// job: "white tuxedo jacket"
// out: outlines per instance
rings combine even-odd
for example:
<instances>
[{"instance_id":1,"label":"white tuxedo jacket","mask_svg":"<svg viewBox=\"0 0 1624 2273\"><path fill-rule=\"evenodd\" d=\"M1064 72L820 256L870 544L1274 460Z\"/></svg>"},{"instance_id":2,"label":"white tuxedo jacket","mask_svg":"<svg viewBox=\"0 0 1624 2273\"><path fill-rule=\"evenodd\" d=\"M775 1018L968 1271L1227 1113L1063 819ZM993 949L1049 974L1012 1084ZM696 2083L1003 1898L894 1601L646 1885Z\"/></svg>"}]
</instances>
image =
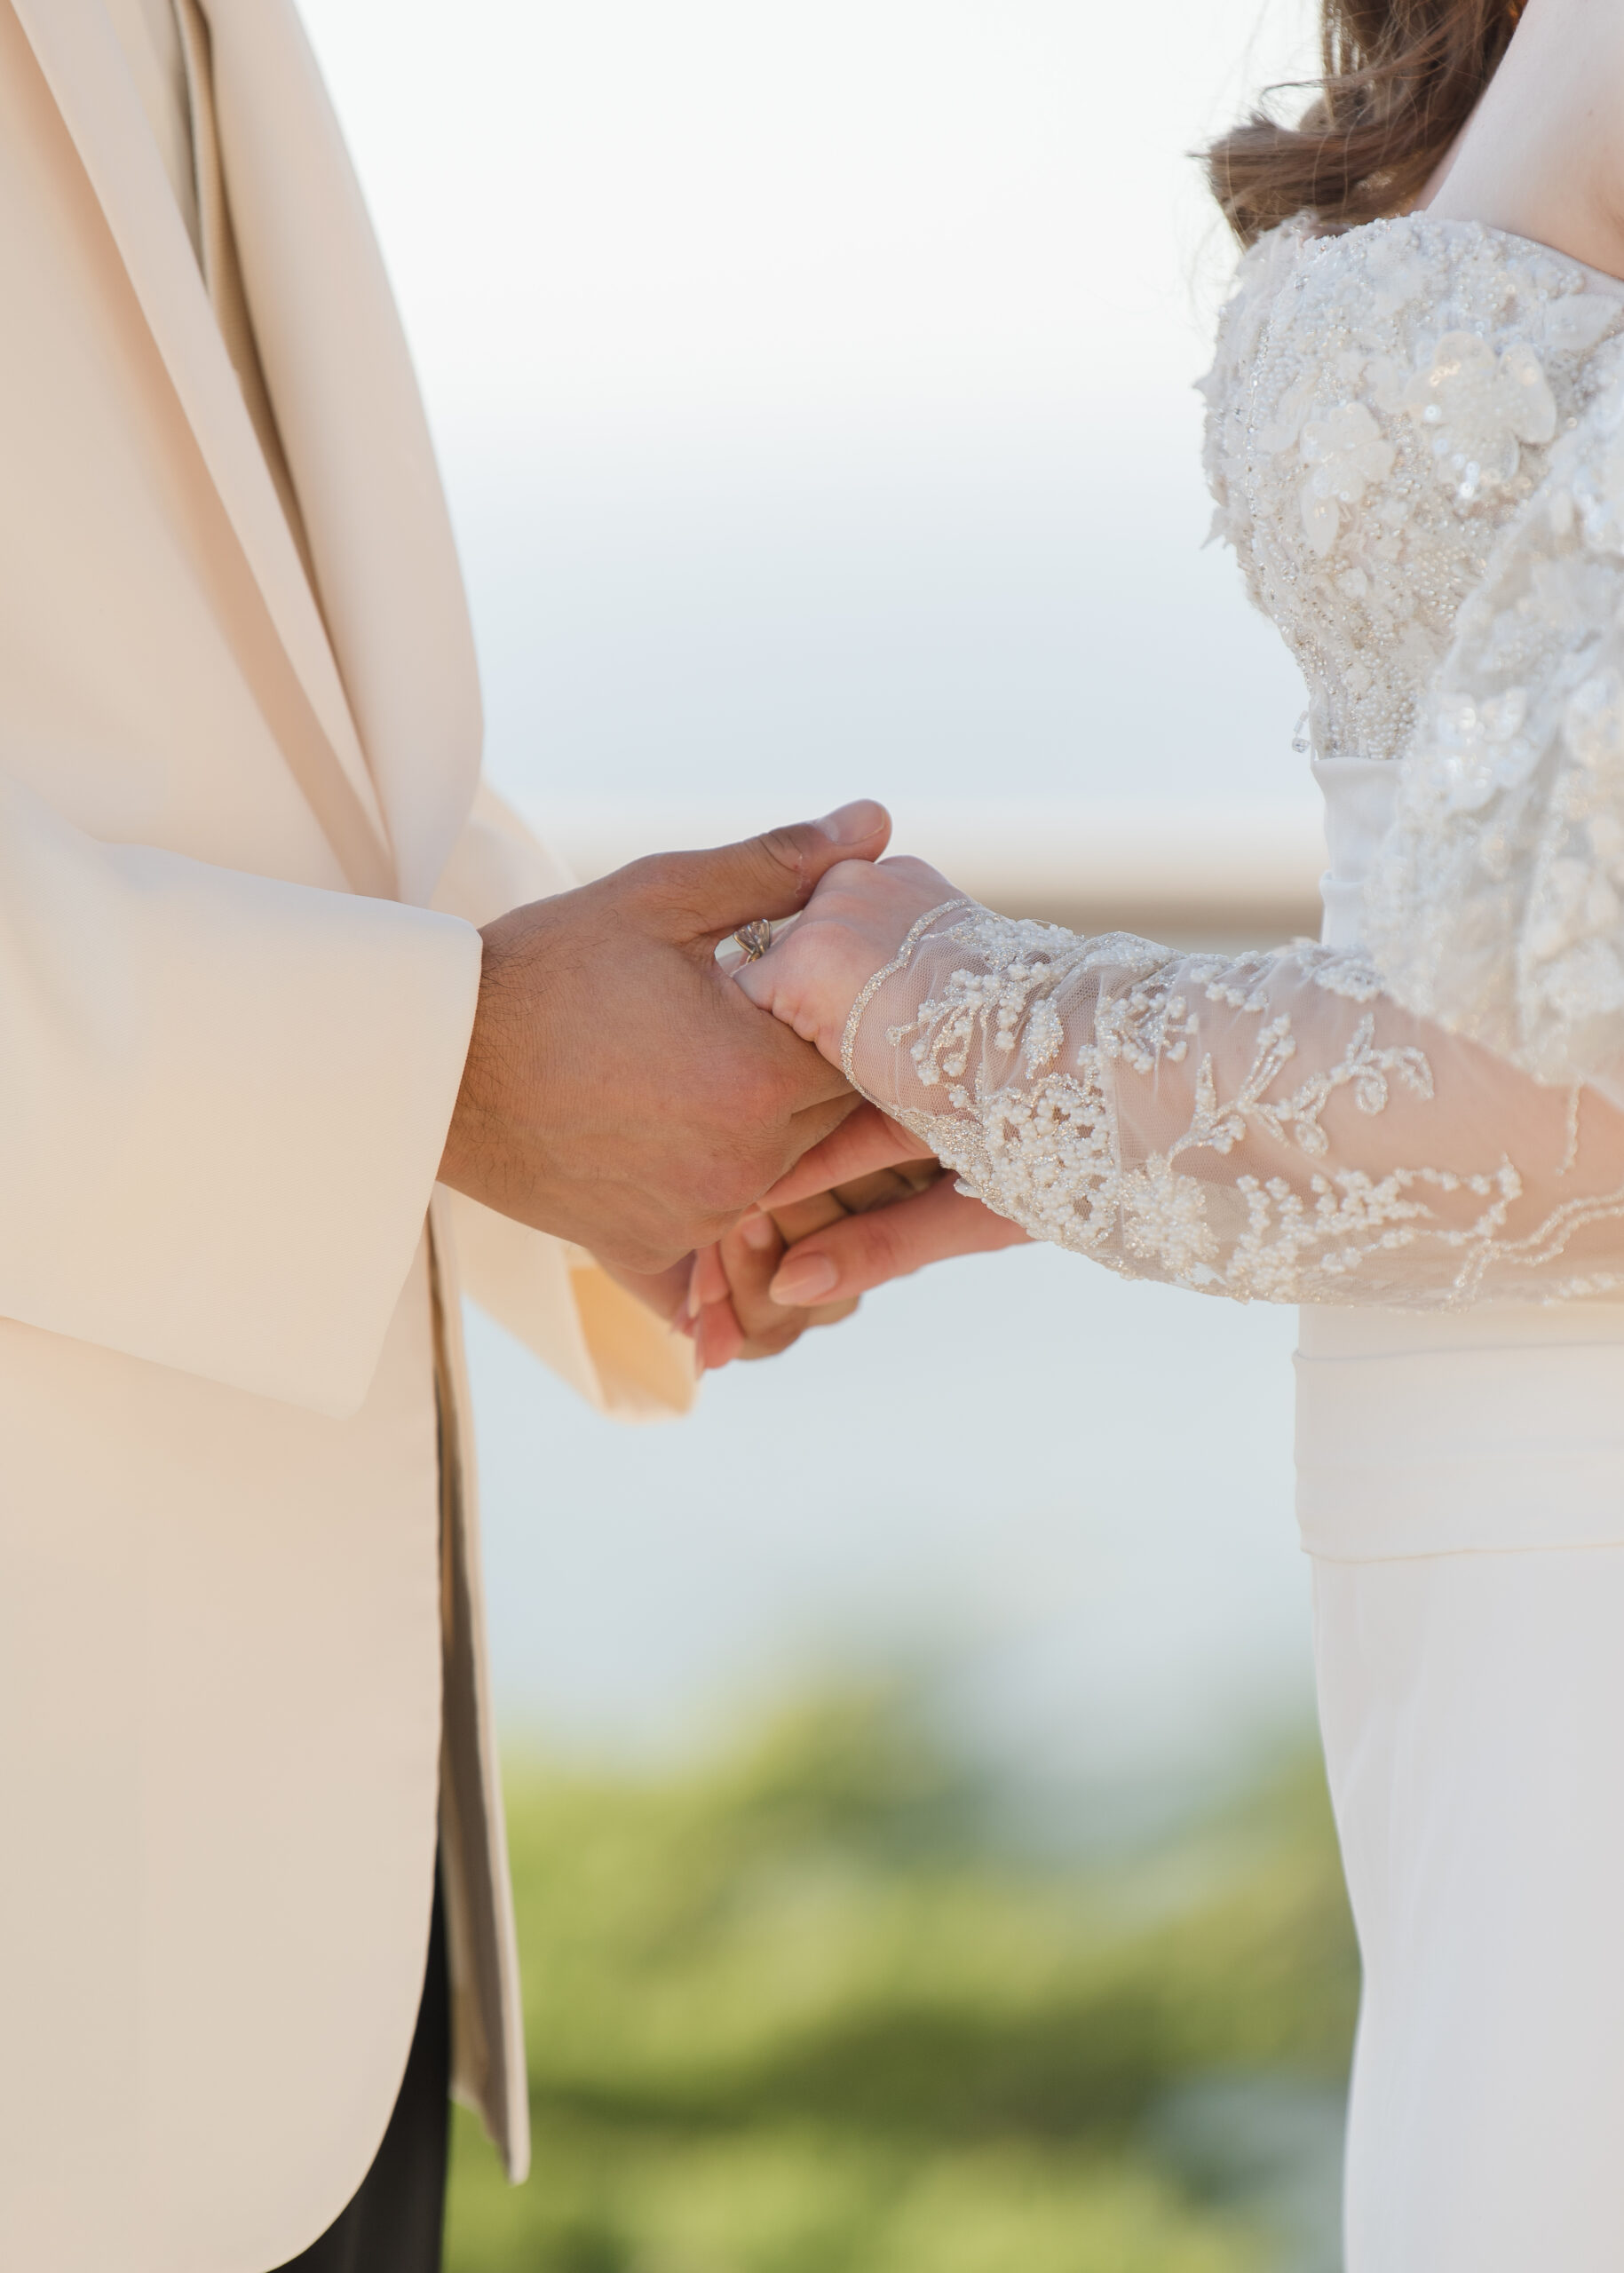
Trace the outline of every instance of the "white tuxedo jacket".
<instances>
[{"instance_id":1,"label":"white tuxedo jacket","mask_svg":"<svg viewBox=\"0 0 1624 2273\"><path fill-rule=\"evenodd\" d=\"M207 0L221 162L252 324L309 545L302 562L103 0L0 0L0 2266L21 2273L266 2273L322 2230L361 2179L394 2102L420 1991L442 1785L459 2077L520 2172L527 2154L523 2054L481 1645L469 1442L457 1335L459 1258L495 1313L604 1406L638 1413L686 1401L686 1357L579 1255L432 1189L475 1003L479 921L564 881L476 788L480 725L472 646L448 519L408 360L359 194L290 0ZM435 1342L449 1384L442 1520Z\"/></svg>"}]
</instances>

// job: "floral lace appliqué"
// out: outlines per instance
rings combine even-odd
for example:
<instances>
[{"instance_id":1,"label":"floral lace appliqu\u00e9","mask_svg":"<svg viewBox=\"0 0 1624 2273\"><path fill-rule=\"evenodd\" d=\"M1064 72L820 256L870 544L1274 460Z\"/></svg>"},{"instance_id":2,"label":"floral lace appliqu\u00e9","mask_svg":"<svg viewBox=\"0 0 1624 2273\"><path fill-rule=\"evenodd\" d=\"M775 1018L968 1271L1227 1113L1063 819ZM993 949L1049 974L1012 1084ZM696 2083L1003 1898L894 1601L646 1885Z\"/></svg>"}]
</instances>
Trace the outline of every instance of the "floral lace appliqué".
<instances>
[{"instance_id":1,"label":"floral lace appliqu\u00e9","mask_svg":"<svg viewBox=\"0 0 1624 2273\"><path fill-rule=\"evenodd\" d=\"M1038 1237L1094 1256L1117 1271L1243 1300L1468 1303L1493 1286L1544 1299L1607 1288L1620 1274L1560 1268L1576 1232L1624 1216L1624 1193L1565 1196L1523 1231L1511 1223L1525 1194L1522 1171L1506 1156L1475 1168L1433 1163L1371 1168L1351 1162L1327 1122L1335 1100L1366 1120L1380 1120L1398 1097L1421 1108L1435 1104L1434 1065L1415 1040L1384 1030L1381 979L1365 957L1311 946L1235 957L1177 955L1127 934L1089 939L971 909L916 940L932 979L907 1019L886 1019L883 1052L871 1058L858 1029L854 1061L866 1092L921 1136L972 1193ZM1169 1123L1168 1096L1183 1100Z\"/></svg>"}]
</instances>

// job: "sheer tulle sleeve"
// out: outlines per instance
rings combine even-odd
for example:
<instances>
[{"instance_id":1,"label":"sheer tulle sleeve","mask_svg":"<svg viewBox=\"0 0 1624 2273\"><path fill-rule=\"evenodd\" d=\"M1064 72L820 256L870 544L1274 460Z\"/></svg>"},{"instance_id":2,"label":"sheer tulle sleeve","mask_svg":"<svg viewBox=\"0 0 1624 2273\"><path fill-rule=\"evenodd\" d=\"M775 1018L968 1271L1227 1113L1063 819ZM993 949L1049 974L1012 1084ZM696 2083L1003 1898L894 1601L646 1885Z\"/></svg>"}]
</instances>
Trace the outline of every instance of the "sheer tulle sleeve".
<instances>
[{"instance_id":1,"label":"sheer tulle sleeve","mask_svg":"<svg viewBox=\"0 0 1624 2273\"><path fill-rule=\"evenodd\" d=\"M1392 1000L1369 962L1309 946L1233 958L1176 954L1126 934L1089 939L955 901L922 920L895 961L871 979L854 1005L844 1044L848 1074L865 1095L921 1136L972 1193L1035 1236L1091 1255L1119 1271L1240 1299L1455 1307L1485 1298L1555 1300L1609 1294L1624 1285L1624 1121L1603 1097L1551 1087Z\"/></svg>"}]
</instances>

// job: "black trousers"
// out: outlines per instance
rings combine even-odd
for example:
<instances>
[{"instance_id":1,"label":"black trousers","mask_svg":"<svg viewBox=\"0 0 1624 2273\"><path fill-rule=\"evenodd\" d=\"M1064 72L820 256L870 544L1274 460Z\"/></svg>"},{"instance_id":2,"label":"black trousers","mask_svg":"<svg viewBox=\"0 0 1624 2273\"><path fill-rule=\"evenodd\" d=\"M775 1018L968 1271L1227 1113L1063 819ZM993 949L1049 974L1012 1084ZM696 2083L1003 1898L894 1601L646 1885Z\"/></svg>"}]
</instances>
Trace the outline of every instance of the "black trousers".
<instances>
[{"instance_id":1,"label":"black trousers","mask_svg":"<svg viewBox=\"0 0 1624 2273\"><path fill-rule=\"evenodd\" d=\"M437 1886L424 1991L415 2035L398 2100L376 2158L355 2196L323 2235L277 2273L440 2273L448 2150L450 2043L449 1996L442 1911Z\"/></svg>"}]
</instances>

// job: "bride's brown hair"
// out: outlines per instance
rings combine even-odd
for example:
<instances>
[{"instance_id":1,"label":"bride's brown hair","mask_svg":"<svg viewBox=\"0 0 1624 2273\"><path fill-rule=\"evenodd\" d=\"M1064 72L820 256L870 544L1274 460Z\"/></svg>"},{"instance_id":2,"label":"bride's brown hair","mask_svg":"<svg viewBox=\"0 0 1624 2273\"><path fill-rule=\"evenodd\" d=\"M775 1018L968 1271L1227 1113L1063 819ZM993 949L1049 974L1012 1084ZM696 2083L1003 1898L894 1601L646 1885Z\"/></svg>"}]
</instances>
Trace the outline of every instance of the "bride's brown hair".
<instances>
[{"instance_id":1,"label":"bride's brown hair","mask_svg":"<svg viewBox=\"0 0 1624 2273\"><path fill-rule=\"evenodd\" d=\"M1359 224L1404 209L1418 194L1462 129L1504 52L1521 8L1521 0L1322 0L1321 77L1314 99L1295 125L1280 124L1259 109L1205 153L1208 178L1220 208L1244 245L1293 215L1308 211L1331 226Z\"/></svg>"}]
</instances>

